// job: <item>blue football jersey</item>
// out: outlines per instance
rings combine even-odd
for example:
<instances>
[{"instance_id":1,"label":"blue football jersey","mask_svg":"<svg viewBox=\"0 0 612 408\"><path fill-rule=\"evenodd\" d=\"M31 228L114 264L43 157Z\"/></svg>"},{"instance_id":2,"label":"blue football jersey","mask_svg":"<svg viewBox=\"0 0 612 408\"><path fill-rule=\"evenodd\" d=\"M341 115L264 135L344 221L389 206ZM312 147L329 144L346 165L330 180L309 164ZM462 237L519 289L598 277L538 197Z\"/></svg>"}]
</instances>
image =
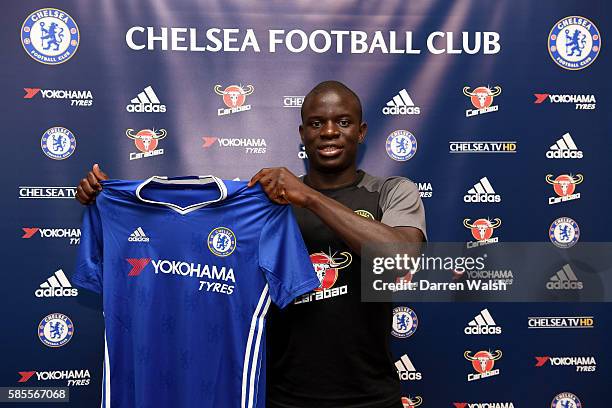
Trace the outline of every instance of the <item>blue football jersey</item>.
<instances>
[{"instance_id":1,"label":"blue football jersey","mask_svg":"<svg viewBox=\"0 0 612 408\"><path fill-rule=\"evenodd\" d=\"M320 283L314 271L290 206L277 205L269 200L259 185L248 188L245 182L226 181L212 176L175 178L155 177L142 181L109 180L102 182L103 188L95 203L85 210L78 258L73 281L79 286L102 294L104 314L106 351L104 369L102 407L123 408L184 407L247 408L265 408L265 331L266 317L271 301L282 308L297 296L317 288Z\"/></svg>"}]
</instances>

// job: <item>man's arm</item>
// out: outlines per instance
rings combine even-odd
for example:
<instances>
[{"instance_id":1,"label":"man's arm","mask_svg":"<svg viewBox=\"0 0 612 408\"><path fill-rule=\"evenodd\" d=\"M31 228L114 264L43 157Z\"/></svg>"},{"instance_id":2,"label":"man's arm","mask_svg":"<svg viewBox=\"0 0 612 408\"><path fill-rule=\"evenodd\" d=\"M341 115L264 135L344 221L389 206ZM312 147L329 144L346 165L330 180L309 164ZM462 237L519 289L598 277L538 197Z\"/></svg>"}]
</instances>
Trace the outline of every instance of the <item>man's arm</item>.
<instances>
[{"instance_id":1,"label":"man's arm","mask_svg":"<svg viewBox=\"0 0 612 408\"><path fill-rule=\"evenodd\" d=\"M302 183L298 178L285 168L272 168L260 170L249 182L249 187L259 182L270 199L279 204L293 204L308 209L316 215L350 247L356 254L361 255L362 245L367 242L388 243L416 243L423 242L425 237L419 228L409 227L391 227L378 221L363 217L355 213L349 208Z\"/></svg>"},{"instance_id":2,"label":"man's arm","mask_svg":"<svg viewBox=\"0 0 612 408\"><path fill-rule=\"evenodd\" d=\"M100 185L99 181L108 179L109 177L100 169L98 164L94 164L92 170L87 173L86 177L81 180L77 188L77 192L75 197L81 204L88 205L94 202L98 193L102 190L102 186Z\"/></svg>"},{"instance_id":3,"label":"man's arm","mask_svg":"<svg viewBox=\"0 0 612 408\"><path fill-rule=\"evenodd\" d=\"M363 217L357 214L349 208L335 200L315 191L316 197L306 208L315 214L331 229L346 242L346 243L356 254L361 255L361 248L363 244L367 242L386 243L418 243L424 241L424 235L418 228L412 227L391 227L378 221Z\"/></svg>"}]
</instances>

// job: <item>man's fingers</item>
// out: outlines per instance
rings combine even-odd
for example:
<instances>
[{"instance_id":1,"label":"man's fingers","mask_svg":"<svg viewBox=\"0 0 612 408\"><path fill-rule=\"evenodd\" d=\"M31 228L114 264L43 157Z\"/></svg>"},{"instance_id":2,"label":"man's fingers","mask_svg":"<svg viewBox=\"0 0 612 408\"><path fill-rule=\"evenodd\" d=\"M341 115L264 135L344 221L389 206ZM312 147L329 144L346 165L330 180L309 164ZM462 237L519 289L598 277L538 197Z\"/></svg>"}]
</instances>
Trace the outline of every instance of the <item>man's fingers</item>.
<instances>
[{"instance_id":1,"label":"man's fingers","mask_svg":"<svg viewBox=\"0 0 612 408\"><path fill-rule=\"evenodd\" d=\"M263 169L262 169L251 178L247 186L250 187L254 186L263 176Z\"/></svg>"},{"instance_id":2,"label":"man's fingers","mask_svg":"<svg viewBox=\"0 0 612 408\"><path fill-rule=\"evenodd\" d=\"M85 179L82 179L79 185L82 189L85 195L89 196L93 196L96 193L94 189L90 184L90 183L87 178L83 178Z\"/></svg>"},{"instance_id":3,"label":"man's fingers","mask_svg":"<svg viewBox=\"0 0 612 408\"><path fill-rule=\"evenodd\" d=\"M269 197L273 192L277 184L276 180L274 179L268 175L267 175L260 178L259 182L263 189Z\"/></svg>"},{"instance_id":4,"label":"man's fingers","mask_svg":"<svg viewBox=\"0 0 612 408\"><path fill-rule=\"evenodd\" d=\"M262 169L252 177L247 186L250 187L251 187L257 183L260 179L266 175L267 175L269 169L265 168L263 169Z\"/></svg>"},{"instance_id":5,"label":"man's fingers","mask_svg":"<svg viewBox=\"0 0 612 408\"><path fill-rule=\"evenodd\" d=\"M90 171L87 175L87 180L89 184L93 189L97 191L101 191L102 189L102 187L98 181L98 180L92 171Z\"/></svg>"},{"instance_id":6,"label":"man's fingers","mask_svg":"<svg viewBox=\"0 0 612 408\"><path fill-rule=\"evenodd\" d=\"M277 186L274 193L277 202L281 204L288 204L290 203L288 199L287 200L286 190L281 186Z\"/></svg>"},{"instance_id":7,"label":"man's fingers","mask_svg":"<svg viewBox=\"0 0 612 408\"><path fill-rule=\"evenodd\" d=\"M93 168L93 172L97 179L100 180L105 180L109 179L108 175L101 170L98 164L94 164Z\"/></svg>"},{"instance_id":8,"label":"man's fingers","mask_svg":"<svg viewBox=\"0 0 612 408\"><path fill-rule=\"evenodd\" d=\"M80 185L77 187L77 191L75 197L80 203L86 205L91 203L95 198L93 199L89 196L84 193L83 189Z\"/></svg>"},{"instance_id":9,"label":"man's fingers","mask_svg":"<svg viewBox=\"0 0 612 408\"><path fill-rule=\"evenodd\" d=\"M85 204L82 194L82 189L79 184L79 186L77 186L77 190L76 192L75 199L81 203L81 204Z\"/></svg>"}]
</instances>

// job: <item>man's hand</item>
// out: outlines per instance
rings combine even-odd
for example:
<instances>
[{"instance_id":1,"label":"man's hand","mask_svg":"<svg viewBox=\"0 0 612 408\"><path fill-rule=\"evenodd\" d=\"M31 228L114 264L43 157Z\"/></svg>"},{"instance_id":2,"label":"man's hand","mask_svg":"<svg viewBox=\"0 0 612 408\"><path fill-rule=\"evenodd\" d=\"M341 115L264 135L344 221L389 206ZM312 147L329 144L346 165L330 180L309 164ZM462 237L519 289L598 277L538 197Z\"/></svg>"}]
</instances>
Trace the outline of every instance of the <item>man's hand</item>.
<instances>
[{"instance_id":1,"label":"man's hand","mask_svg":"<svg viewBox=\"0 0 612 408\"><path fill-rule=\"evenodd\" d=\"M102 186L100 185L99 181L108 179L109 178L105 173L101 171L98 164L94 164L92 171L88 172L85 178L83 178L79 184L75 198L82 204L87 205L94 202L98 193L102 190Z\"/></svg>"},{"instance_id":2,"label":"man's hand","mask_svg":"<svg viewBox=\"0 0 612 408\"><path fill-rule=\"evenodd\" d=\"M307 207L319 193L315 190L302 183L296 176L287 169L283 167L275 168L264 168L252 177L248 184L248 188L259 182L267 195L272 201L278 204L292 204L301 207Z\"/></svg>"}]
</instances>

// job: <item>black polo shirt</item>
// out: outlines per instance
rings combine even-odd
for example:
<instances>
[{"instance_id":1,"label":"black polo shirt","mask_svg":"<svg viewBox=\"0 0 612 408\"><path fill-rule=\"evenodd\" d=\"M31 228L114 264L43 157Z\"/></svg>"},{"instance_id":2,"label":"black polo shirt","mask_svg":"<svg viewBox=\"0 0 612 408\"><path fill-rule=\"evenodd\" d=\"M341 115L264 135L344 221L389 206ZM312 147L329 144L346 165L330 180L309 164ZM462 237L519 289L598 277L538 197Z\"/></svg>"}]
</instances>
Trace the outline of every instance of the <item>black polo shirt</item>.
<instances>
[{"instance_id":1,"label":"black polo shirt","mask_svg":"<svg viewBox=\"0 0 612 408\"><path fill-rule=\"evenodd\" d=\"M313 213L303 208L293 207L299 226L321 284L319 289L296 298L293 303L283 310L273 308L269 314L267 341L268 358L267 377L268 385L267 408L401 408L399 378L390 352L389 343L392 321L392 305L388 303L362 303L360 291L360 258ZM350 185L334 190L318 190L365 217L370 217L392 227L405 226L419 228L425 236L424 208L415 184L403 177L381 178L372 176L359 169L357 180Z\"/></svg>"}]
</instances>

